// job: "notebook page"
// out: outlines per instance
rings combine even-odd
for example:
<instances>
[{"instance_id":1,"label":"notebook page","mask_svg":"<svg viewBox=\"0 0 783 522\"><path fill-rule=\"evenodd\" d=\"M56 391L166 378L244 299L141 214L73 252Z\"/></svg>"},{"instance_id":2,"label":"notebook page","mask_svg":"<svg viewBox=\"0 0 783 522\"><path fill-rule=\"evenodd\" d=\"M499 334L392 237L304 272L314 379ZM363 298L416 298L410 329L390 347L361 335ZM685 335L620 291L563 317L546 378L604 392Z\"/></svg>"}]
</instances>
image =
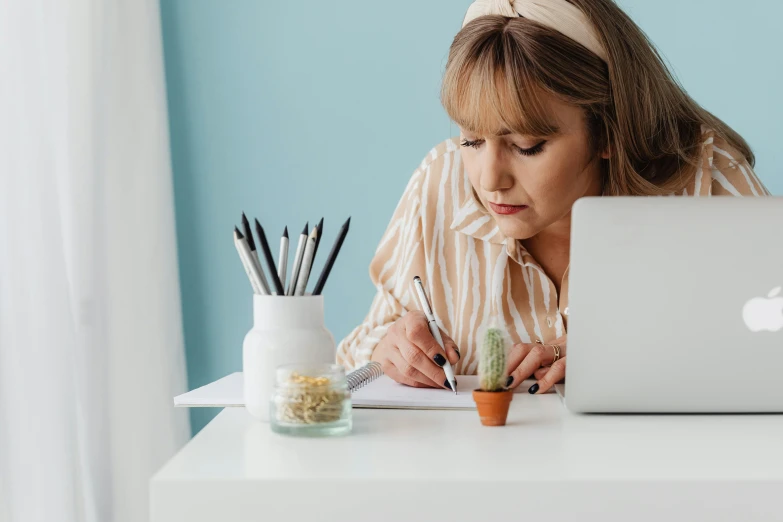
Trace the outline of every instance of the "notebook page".
<instances>
[{"instance_id":1,"label":"notebook page","mask_svg":"<svg viewBox=\"0 0 783 522\"><path fill-rule=\"evenodd\" d=\"M456 395L451 391L446 389L420 388L409 387L395 382L388 376L384 375L352 393L351 401L354 407L361 408L391 408L414 409L475 409L475 404L472 397L472 391L478 388L478 375L464 375L456 376L458 391ZM521 391L521 386L514 391Z\"/></svg>"},{"instance_id":2,"label":"notebook page","mask_svg":"<svg viewBox=\"0 0 783 522\"><path fill-rule=\"evenodd\" d=\"M478 376L457 376L458 386L458 396L449 390L409 387L397 383L387 376L382 376L352 393L353 407L362 408L451 409L476 409L472 397L472 391L478 387ZM244 407L243 382L243 372L236 372L214 382L175 397L174 405L178 407ZM523 383L514 390L518 393L526 391L533 381Z\"/></svg>"}]
</instances>

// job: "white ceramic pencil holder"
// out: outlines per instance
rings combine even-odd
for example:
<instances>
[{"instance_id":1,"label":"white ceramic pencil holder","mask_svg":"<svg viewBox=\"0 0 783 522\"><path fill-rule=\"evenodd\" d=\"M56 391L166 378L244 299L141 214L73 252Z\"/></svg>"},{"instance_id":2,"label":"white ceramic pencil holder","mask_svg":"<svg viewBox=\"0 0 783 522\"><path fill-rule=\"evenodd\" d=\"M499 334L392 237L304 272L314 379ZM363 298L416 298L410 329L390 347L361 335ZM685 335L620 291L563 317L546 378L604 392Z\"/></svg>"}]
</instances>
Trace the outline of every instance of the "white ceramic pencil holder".
<instances>
[{"instance_id":1,"label":"white ceramic pencil holder","mask_svg":"<svg viewBox=\"0 0 783 522\"><path fill-rule=\"evenodd\" d=\"M323 296L297 296L253 295L254 325L246 335L243 344L243 368L245 405L250 414L261 421L269 422L269 402L274 388L276 371L279 365L298 363L334 363L336 358L336 346L333 336L324 325L324 305Z\"/></svg>"}]
</instances>

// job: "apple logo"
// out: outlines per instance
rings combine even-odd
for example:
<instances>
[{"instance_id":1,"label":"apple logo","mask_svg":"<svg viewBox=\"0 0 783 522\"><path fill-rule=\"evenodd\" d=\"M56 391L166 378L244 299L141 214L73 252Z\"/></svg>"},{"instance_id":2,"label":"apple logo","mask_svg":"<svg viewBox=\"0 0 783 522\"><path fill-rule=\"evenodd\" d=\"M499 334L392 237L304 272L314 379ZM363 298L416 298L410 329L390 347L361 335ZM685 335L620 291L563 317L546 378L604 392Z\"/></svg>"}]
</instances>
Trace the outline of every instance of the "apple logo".
<instances>
[{"instance_id":1,"label":"apple logo","mask_svg":"<svg viewBox=\"0 0 783 522\"><path fill-rule=\"evenodd\" d=\"M769 293L767 298L754 298L750 300L744 305L743 312L743 318L746 325L752 332L767 331L776 332L783 329L783 296L780 295L783 287L776 287Z\"/></svg>"}]
</instances>

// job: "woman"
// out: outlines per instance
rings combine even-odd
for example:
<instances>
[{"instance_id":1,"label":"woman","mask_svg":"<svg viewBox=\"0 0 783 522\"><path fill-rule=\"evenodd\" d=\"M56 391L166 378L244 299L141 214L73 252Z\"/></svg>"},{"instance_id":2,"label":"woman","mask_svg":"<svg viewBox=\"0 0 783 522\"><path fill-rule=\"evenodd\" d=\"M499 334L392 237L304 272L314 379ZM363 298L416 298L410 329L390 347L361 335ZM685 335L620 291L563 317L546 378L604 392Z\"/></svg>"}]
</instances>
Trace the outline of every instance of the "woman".
<instances>
[{"instance_id":1,"label":"woman","mask_svg":"<svg viewBox=\"0 0 783 522\"><path fill-rule=\"evenodd\" d=\"M449 116L459 125L461 136L436 145L413 174L369 268L377 292L365 322L342 341L338 349L338 361L352 369L374 359L392 379L411 386L448 387L442 367L447 357L458 375L476 373L480 328L493 316L500 318L515 344L510 352L508 386L514 388L533 375L537 381L528 392L544 393L564 377L567 358L568 280L571 207L579 197L620 195L737 196L769 195L752 170L756 158L741 136L690 98L675 81L642 31L610 0L482 0L472 4L451 46L440 97ZM438 322L444 329L445 355L430 334L416 300L412 279L419 274L427 287Z\"/></svg>"}]
</instances>

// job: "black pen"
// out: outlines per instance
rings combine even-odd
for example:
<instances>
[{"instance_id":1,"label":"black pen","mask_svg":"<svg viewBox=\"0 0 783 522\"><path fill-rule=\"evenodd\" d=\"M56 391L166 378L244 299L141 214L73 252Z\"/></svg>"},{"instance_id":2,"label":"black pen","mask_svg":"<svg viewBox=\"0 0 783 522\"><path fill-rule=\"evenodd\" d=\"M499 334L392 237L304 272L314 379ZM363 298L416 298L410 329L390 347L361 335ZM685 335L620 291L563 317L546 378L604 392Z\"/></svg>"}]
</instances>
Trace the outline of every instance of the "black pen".
<instances>
[{"instance_id":1,"label":"black pen","mask_svg":"<svg viewBox=\"0 0 783 522\"><path fill-rule=\"evenodd\" d=\"M256 218L255 223L256 229L265 259L271 274L271 278L277 294L283 296L285 293L278 275L276 266L263 229L258 220Z\"/></svg>"},{"instance_id":2,"label":"black pen","mask_svg":"<svg viewBox=\"0 0 783 522\"><path fill-rule=\"evenodd\" d=\"M312 295L321 295L321 293L343 243L348 232L351 218L349 217L348 219L341 228L335 243L332 248L326 261L324 267L312 293Z\"/></svg>"}]
</instances>

